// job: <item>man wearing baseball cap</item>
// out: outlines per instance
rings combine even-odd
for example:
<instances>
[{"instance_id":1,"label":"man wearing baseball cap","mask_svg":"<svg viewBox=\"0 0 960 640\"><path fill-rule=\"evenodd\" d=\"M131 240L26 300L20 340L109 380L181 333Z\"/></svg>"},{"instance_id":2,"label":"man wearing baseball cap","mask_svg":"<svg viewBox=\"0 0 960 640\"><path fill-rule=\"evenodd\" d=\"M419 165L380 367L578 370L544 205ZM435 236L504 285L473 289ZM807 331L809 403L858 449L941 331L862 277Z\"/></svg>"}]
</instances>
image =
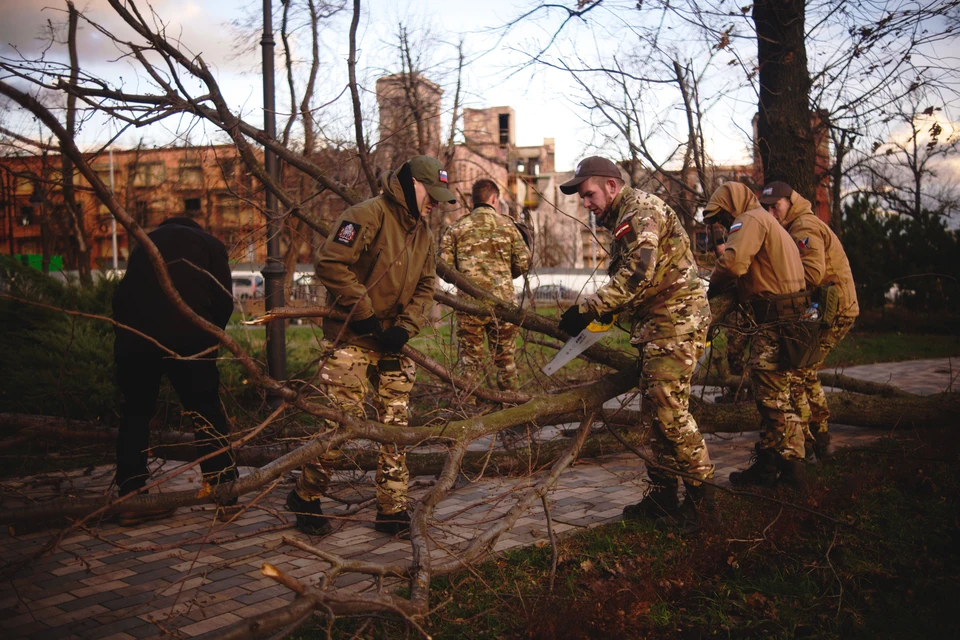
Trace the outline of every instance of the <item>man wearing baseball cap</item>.
<instances>
[{"instance_id":1,"label":"man wearing baseball cap","mask_svg":"<svg viewBox=\"0 0 960 640\"><path fill-rule=\"evenodd\" d=\"M436 276L434 242L426 218L440 202L455 202L455 196L447 189L447 174L438 160L428 156L416 156L395 171L385 173L380 177L381 194L347 209L336 222L317 255L316 275L327 290L326 305L348 317L346 321L330 318L323 319L322 366L319 375L325 393L335 408L364 419L364 397L372 385L380 423L404 426L408 423L408 398L416 376L415 363L400 352L408 340L419 332L432 307ZM377 531L395 535L410 530L407 510L408 473L403 449L396 444L382 444L376 473ZM325 535L333 529L322 512L320 500L330 476L323 463L335 460L340 452L332 451L323 459L304 464L295 489L287 496L287 507L296 514L297 527L308 534Z\"/></svg>"},{"instance_id":2,"label":"man wearing baseball cap","mask_svg":"<svg viewBox=\"0 0 960 640\"><path fill-rule=\"evenodd\" d=\"M637 346L641 360L640 389L653 420L652 441L657 467L647 469L650 489L642 501L624 508L624 518L654 520L658 525L677 526L687 534L699 529L702 517L713 515L716 488L702 481L712 479L715 469L693 416L689 412L690 383L697 362L704 349L707 329L710 321L709 306L690 247L689 239L675 212L659 198L624 185L619 168L607 158L589 156L578 165L574 177L559 187L566 194L578 193L584 206L596 216L597 222L613 233L607 283L561 316L560 329L575 337L591 320L616 313L631 335L631 343ZM682 473L687 495L682 504L678 498L678 472Z\"/></svg>"},{"instance_id":3,"label":"man wearing baseball cap","mask_svg":"<svg viewBox=\"0 0 960 640\"><path fill-rule=\"evenodd\" d=\"M820 336L820 358L814 363L797 371L797 378L791 382L791 395L803 423L807 459L826 458L834 455L828 429L829 409L818 376L819 369L828 354L850 330L859 314L859 307L851 267L839 239L830 227L813 213L811 203L785 182L775 181L766 185L761 192L759 202L788 232L798 247L807 287L818 291L818 299L823 326Z\"/></svg>"}]
</instances>

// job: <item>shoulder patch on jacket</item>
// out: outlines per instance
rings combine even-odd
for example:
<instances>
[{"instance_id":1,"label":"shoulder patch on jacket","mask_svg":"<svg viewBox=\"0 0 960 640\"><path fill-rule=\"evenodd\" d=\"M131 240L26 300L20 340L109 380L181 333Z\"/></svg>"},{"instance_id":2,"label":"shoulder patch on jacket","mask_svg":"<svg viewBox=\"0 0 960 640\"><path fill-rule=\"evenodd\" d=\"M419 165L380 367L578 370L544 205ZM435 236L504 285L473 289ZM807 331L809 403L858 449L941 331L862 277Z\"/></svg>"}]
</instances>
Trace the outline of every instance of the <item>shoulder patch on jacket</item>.
<instances>
[{"instance_id":1,"label":"shoulder patch on jacket","mask_svg":"<svg viewBox=\"0 0 960 640\"><path fill-rule=\"evenodd\" d=\"M729 233L733 233L739 230L742 226L742 222L736 222L731 225L731 226L728 232Z\"/></svg>"},{"instance_id":2,"label":"shoulder patch on jacket","mask_svg":"<svg viewBox=\"0 0 960 640\"><path fill-rule=\"evenodd\" d=\"M809 236L801 240L797 240L797 245L799 250L802 251L808 249L810 240Z\"/></svg>"},{"instance_id":3,"label":"shoulder patch on jacket","mask_svg":"<svg viewBox=\"0 0 960 640\"><path fill-rule=\"evenodd\" d=\"M614 235L615 239L619 240L626 234L630 231L631 227L629 220L622 223L614 229Z\"/></svg>"},{"instance_id":4,"label":"shoulder patch on jacket","mask_svg":"<svg viewBox=\"0 0 960 640\"><path fill-rule=\"evenodd\" d=\"M334 242L342 244L351 248L355 243L362 229L362 225L355 222L345 220L341 224L334 237Z\"/></svg>"}]
</instances>

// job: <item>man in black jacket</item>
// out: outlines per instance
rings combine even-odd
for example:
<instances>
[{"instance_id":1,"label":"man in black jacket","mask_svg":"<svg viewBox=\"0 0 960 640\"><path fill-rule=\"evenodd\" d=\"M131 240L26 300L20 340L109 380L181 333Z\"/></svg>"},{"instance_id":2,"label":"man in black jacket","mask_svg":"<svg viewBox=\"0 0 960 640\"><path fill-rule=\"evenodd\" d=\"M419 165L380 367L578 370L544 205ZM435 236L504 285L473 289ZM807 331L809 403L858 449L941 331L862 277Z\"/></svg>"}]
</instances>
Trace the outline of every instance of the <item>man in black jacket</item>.
<instances>
[{"instance_id":1,"label":"man in black jacket","mask_svg":"<svg viewBox=\"0 0 960 640\"><path fill-rule=\"evenodd\" d=\"M195 324L175 307L161 288L152 263L144 250L139 246L132 251L126 273L113 298L114 320L152 338L177 355L193 357L181 360L132 331L116 327L114 349L118 384L124 396L125 404L117 441L117 463L116 482L121 496L141 490L148 481L147 458L149 443L149 422L154 414L162 374L166 374L180 399L184 412L194 421L198 453L202 457L226 446L227 421L219 398L219 374L216 363L218 340ZM206 232L192 218L169 218L148 235L165 260L172 282L186 304L196 313L220 328L225 327L233 310L231 274L225 244ZM237 472L232 454L228 450L200 463L204 480L212 486L236 480ZM171 515L175 509L159 509L148 512L119 513L120 524L131 525Z\"/></svg>"}]
</instances>

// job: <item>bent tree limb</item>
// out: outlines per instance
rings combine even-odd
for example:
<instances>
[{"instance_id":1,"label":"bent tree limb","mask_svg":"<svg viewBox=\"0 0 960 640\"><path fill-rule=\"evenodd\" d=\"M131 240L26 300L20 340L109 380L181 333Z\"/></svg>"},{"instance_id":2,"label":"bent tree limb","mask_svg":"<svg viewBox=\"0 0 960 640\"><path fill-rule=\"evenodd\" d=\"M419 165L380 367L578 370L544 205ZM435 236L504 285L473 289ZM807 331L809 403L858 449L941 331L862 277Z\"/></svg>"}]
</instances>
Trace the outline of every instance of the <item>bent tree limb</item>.
<instances>
[{"instance_id":1,"label":"bent tree limb","mask_svg":"<svg viewBox=\"0 0 960 640\"><path fill-rule=\"evenodd\" d=\"M635 373L628 371L605 376L589 386L546 397L539 396L522 405L491 414L431 427L401 427L360 420L340 412L327 409L319 413L344 425L339 428L319 435L300 447L230 484L221 486L213 493L198 491L179 491L156 494L123 496L123 505L105 505L102 498L88 499L56 500L0 512L0 523L82 517L101 509L107 514L122 510L136 511L196 505L239 496L258 490L271 481L349 440L363 439L383 443L394 443L407 446L429 443L471 442L504 429L560 413L579 412L629 390L637 383Z\"/></svg>"}]
</instances>

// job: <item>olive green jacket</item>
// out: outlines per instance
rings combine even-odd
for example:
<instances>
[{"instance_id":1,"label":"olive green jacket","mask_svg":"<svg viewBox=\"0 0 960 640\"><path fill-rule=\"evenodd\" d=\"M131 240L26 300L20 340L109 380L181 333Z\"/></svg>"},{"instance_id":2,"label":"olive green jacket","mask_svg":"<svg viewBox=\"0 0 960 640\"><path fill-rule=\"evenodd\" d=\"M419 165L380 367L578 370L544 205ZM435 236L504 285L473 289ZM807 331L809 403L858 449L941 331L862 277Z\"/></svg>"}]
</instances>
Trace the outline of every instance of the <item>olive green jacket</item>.
<instances>
[{"instance_id":1,"label":"olive green jacket","mask_svg":"<svg viewBox=\"0 0 960 640\"><path fill-rule=\"evenodd\" d=\"M402 327L412 337L419 333L432 308L436 277L434 244L432 234L425 221L408 210L396 171L380 177L381 194L349 208L338 218L317 254L316 275L327 290L327 305L338 311L349 314L352 321L376 315L384 329L394 325ZM327 318L322 322L326 339L379 350L383 347L372 337L357 337L339 320Z\"/></svg>"}]
</instances>

